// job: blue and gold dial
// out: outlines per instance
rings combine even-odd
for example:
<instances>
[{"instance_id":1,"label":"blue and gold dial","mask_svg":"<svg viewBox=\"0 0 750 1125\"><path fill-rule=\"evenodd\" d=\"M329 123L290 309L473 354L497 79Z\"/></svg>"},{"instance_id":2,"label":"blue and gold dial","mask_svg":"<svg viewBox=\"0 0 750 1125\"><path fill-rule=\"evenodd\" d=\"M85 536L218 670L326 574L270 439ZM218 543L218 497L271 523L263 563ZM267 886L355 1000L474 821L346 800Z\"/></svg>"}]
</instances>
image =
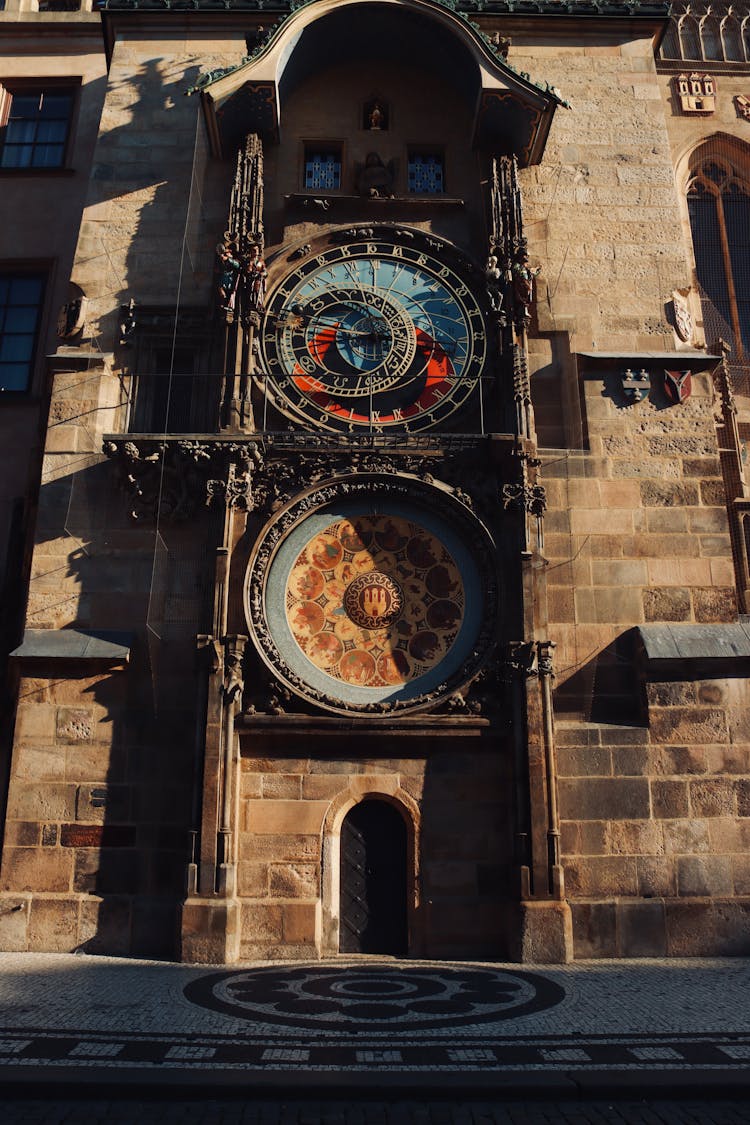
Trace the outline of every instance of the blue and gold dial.
<instances>
[{"instance_id":1,"label":"blue and gold dial","mask_svg":"<svg viewBox=\"0 0 750 1125\"><path fill-rule=\"evenodd\" d=\"M297 267L271 295L261 337L264 365L270 377L269 390L281 409L300 421L331 430L369 429L378 432L397 427L415 433L443 422L466 403L476 390L487 354L483 315L469 287L453 269L428 253L376 237L371 240L331 247Z\"/></svg>"}]
</instances>

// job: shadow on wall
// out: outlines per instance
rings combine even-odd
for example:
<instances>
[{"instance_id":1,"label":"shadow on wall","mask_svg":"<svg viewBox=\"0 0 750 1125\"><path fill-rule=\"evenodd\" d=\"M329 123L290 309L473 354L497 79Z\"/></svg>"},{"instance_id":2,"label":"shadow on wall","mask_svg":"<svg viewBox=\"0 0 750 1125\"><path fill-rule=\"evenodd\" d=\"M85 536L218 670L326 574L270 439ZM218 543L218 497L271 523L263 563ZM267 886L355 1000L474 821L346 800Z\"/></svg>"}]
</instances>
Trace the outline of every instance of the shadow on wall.
<instances>
[{"instance_id":1,"label":"shadow on wall","mask_svg":"<svg viewBox=\"0 0 750 1125\"><path fill-rule=\"evenodd\" d=\"M176 956L177 909L184 896L186 866L191 857L191 830L197 822L194 804L201 764L198 755L204 703L196 689L196 634L210 631L215 515L200 508L191 524L156 529L133 524L113 464L107 461L42 486L27 628L132 634L131 660L125 668L71 661L39 663L21 682L14 756L14 776L9 794L3 884L5 891L57 891L55 899L33 898L28 930L31 948L172 957Z\"/></svg>"},{"instance_id":2,"label":"shadow on wall","mask_svg":"<svg viewBox=\"0 0 750 1125\"><path fill-rule=\"evenodd\" d=\"M555 710L562 718L571 714L592 722L629 725L642 723L644 719L643 691L636 660L636 648L637 628L626 630L585 664L555 692Z\"/></svg>"}]
</instances>

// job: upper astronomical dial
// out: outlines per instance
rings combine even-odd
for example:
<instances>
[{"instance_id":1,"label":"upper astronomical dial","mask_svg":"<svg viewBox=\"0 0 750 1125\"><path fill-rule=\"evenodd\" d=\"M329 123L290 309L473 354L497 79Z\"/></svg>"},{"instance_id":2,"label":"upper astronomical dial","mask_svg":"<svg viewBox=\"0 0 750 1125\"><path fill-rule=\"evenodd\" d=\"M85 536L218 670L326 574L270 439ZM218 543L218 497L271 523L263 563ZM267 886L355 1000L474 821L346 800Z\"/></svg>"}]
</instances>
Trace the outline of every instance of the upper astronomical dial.
<instances>
[{"instance_id":1,"label":"upper astronomical dial","mask_svg":"<svg viewBox=\"0 0 750 1125\"><path fill-rule=\"evenodd\" d=\"M299 265L271 295L263 328L262 347L271 390L282 410L322 428L350 430L400 427L415 433L445 420L467 401L477 386L487 352L483 316L470 289L452 268L418 249L378 239L333 247Z\"/></svg>"}]
</instances>

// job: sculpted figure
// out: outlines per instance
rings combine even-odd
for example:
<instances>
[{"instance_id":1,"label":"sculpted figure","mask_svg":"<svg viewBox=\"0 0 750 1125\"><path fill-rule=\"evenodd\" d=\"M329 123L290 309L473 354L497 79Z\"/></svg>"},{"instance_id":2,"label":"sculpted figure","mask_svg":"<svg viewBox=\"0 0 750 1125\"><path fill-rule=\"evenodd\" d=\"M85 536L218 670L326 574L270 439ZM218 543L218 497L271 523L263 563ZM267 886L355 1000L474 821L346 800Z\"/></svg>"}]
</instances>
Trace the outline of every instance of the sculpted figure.
<instances>
[{"instance_id":1,"label":"sculpted figure","mask_svg":"<svg viewBox=\"0 0 750 1125\"><path fill-rule=\"evenodd\" d=\"M234 307L240 267L240 263L233 255L233 249L229 243L219 243L216 248L218 261L217 266L218 277L217 282L217 290L220 307L224 312L232 312Z\"/></svg>"},{"instance_id":2,"label":"sculpted figure","mask_svg":"<svg viewBox=\"0 0 750 1125\"><path fill-rule=\"evenodd\" d=\"M369 152L366 158L364 166L359 166L357 177L357 187L359 194L363 196L392 198L393 194L393 185L394 173L392 161L386 166L377 152Z\"/></svg>"}]
</instances>

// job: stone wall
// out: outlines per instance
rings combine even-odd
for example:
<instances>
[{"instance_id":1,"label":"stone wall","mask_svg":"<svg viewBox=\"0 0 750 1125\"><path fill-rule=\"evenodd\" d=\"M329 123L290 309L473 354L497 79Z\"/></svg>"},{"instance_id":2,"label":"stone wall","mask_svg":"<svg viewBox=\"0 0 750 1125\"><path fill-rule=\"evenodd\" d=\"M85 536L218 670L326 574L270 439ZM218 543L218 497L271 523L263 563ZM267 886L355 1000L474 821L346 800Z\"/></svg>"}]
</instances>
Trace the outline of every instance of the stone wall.
<instances>
[{"instance_id":1,"label":"stone wall","mask_svg":"<svg viewBox=\"0 0 750 1125\"><path fill-rule=\"evenodd\" d=\"M133 678L126 669L82 673L70 668L21 677L11 786L9 791L1 874L0 948L173 956L176 909L183 887L185 866L189 855L190 775L156 727L143 691L134 690ZM181 738L187 740L191 733L187 724Z\"/></svg>"},{"instance_id":2,"label":"stone wall","mask_svg":"<svg viewBox=\"0 0 750 1125\"><path fill-rule=\"evenodd\" d=\"M568 722L557 727L561 827L567 891L573 914L576 955L580 957L746 954L750 948L750 747L748 740L748 683L743 679L648 683L648 729Z\"/></svg>"},{"instance_id":3,"label":"stone wall","mask_svg":"<svg viewBox=\"0 0 750 1125\"><path fill-rule=\"evenodd\" d=\"M331 903L330 888L338 875L330 866L338 863L337 838L341 820L350 807L368 795L388 800L400 809L409 827L412 856L409 917L411 955L442 956L508 957L510 940L505 917L512 894L510 772L507 748L495 753L477 749L477 738L457 741L438 737L434 749L406 750L409 740L389 738L376 757L369 752L357 757L317 757L256 756L246 742L242 760L238 889L242 902L242 956L247 958L307 956L338 951L338 907Z\"/></svg>"},{"instance_id":4,"label":"stone wall","mask_svg":"<svg viewBox=\"0 0 750 1125\"><path fill-rule=\"evenodd\" d=\"M630 405L621 388L622 365L608 369L605 362L583 380L582 396L591 453L545 453L544 476L549 505L545 542L550 622L557 645L558 686L570 695L571 706L590 707L592 692L607 690L603 678L622 658L611 646L630 627L646 622L673 621L702 623L735 621L737 610L726 507L715 432L713 387L709 374L694 376L692 396L683 404L669 406L661 388L662 370L654 367L651 395Z\"/></svg>"}]
</instances>

